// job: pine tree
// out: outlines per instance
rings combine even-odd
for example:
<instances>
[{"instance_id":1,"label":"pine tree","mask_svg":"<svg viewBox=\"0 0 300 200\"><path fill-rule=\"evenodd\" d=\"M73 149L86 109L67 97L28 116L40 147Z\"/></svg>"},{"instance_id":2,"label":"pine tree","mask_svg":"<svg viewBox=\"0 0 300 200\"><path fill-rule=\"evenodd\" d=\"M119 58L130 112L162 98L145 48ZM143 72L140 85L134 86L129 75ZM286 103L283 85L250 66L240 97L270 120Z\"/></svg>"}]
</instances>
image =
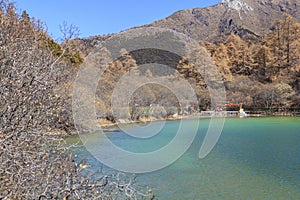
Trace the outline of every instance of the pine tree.
<instances>
[{"instance_id":1,"label":"pine tree","mask_svg":"<svg viewBox=\"0 0 300 200\"><path fill-rule=\"evenodd\" d=\"M299 57L297 51L299 47L298 41L300 36L300 24L294 21L292 17L288 15L285 15L283 20L278 21L274 24L272 32L269 34L267 44L271 50L271 51L274 56L272 60L272 64L275 68L274 72L277 73L282 69L286 69L289 71L297 62Z\"/></svg>"},{"instance_id":2,"label":"pine tree","mask_svg":"<svg viewBox=\"0 0 300 200\"><path fill-rule=\"evenodd\" d=\"M215 47L214 49L214 53L212 56L212 57L219 69L221 74L224 76L222 77L227 77L227 79L231 80L232 75L230 69L230 65L231 65L227 50L226 46L224 44L220 44L220 45Z\"/></svg>"},{"instance_id":3,"label":"pine tree","mask_svg":"<svg viewBox=\"0 0 300 200\"><path fill-rule=\"evenodd\" d=\"M267 45L263 44L264 45L259 45L258 48L257 52L255 52L253 56L254 58L254 62L256 65L255 69L256 73L258 76L259 80L264 81L268 80L268 78L267 78L270 65L270 49Z\"/></svg>"},{"instance_id":4,"label":"pine tree","mask_svg":"<svg viewBox=\"0 0 300 200\"><path fill-rule=\"evenodd\" d=\"M251 73L252 62L250 48L250 44L238 36L232 33L227 39L225 42L225 45L227 49L229 59L231 62L231 67L232 65L231 71L238 74L245 75L250 75Z\"/></svg>"}]
</instances>

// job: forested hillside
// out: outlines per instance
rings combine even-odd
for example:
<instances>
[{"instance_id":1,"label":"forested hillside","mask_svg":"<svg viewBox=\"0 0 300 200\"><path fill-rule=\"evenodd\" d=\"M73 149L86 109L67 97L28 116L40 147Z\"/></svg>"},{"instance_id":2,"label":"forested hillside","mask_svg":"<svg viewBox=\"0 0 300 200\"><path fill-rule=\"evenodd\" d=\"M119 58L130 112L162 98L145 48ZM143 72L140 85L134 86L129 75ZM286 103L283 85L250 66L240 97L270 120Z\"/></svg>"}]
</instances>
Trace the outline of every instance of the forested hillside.
<instances>
[{"instance_id":1,"label":"forested hillside","mask_svg":"<svg viewBox=\"0 0 300 200\"><path fill-rule=\"evenodd\" d=\"M300 58L300 24L289 15L285 15L284 19L280 20L273 24L270 28L265 30L265 34L254 40L240 37L232 33L228 35L224 35L220 40L214 43L206 42L206 46L223 76L226 83L226 88L228 91L228 99L233 102L244 102L247 106L263 108L276 107L286 108L291 107L298 107L300 102L299 96Z\"/></svg>"},{"instance_id":2,"label":"forested hillside","mask_svg":"<svg viewBox=\"0 0 300 200\"><path fill-rule=\"evenodd\" d=\"M227 100L231 103L243 103L246 108L252 110L293 110L299 108L299 69L299 19L299 0L282 1L264 0L250 1L246 0L242 1L235 0L231 1L223 0L217 5L205 8L197 8L179 11L166 18L145 26L149 27L153 26L171 29L186 34L196 40L205 47L213 59L223 77L227 93ZM102 97L96 101L101 116L108 116L111 120L110 99L114 86L122 75L138 65L131 60L127 66L128 59L132 59L129 54L127 60L123 58L111 66L106 72L99 87L98 96ZM200 109L210 109L210 97L203 79L199 79L200 75L194 72L194 67L187 62L185 67L178 63L177 71L191 82L197 94ZM156 94L158 90L157 86L148 85L142 93L136 92L134 96L139 98L132 99L131 105L139 104L143 107L150 105L148 96L152 103L166 105L162 99L169 99L168 106L176 106L177 102L171 97ZM112 36L108 35L70 41L80 55L84 57L100 42ZM167 92L158 92L163 95Z\"/></svg>"},{"instance_id":3,"label":"forested hillside","mask_svg":"<svg viewBox=\"0 0 300 200\"><path fill-rule=\"evenodd\" d=\"M217 66L223 78L227 94L227 101L230 103L242 103L249 110L266 110L287 111L299 108L300 99L299 95L300 51L300 26L299 22L286 13L282 18L274 22L269 28L264 30L261 36L254 37L251 33L245 34L241 37L233 32L221 35L215 42L203 41L198 42L205 47ZM99 89L97 93L100 98L97 102L99 113L109 116L111 116L110 103L110 97L113 91L115 85L124 74L138 65L129 53L120 59L107 69L99 83ZM135 93L135 98L132 99L131 106L136 104L142 107L149 107L150 104L159 104L168 107L178 107L178 102L164 88L153 85L149 85ZM177 64L176 70L189 81L195 90L197 95L200 109L212 109L210 103L210 97L206 88L207 86L201 74L197 73L193 64L187 61L183 61ZM150 51L147 56L161 58L165 55L153 55ZM151 76L161 76L152 71L150 71Z\"/></svg>"}]
</instances>

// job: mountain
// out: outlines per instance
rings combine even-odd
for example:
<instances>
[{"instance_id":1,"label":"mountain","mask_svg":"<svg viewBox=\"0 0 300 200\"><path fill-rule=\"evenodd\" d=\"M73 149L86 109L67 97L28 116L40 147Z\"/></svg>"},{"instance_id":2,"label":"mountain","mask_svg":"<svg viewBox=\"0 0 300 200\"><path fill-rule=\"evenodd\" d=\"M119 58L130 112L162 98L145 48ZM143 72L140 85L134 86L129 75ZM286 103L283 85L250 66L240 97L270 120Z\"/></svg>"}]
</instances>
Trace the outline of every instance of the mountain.
<instances>
[{"instance_id":1,"label":"mountain","mask_svg":"<svg viewBox=\"0 0 300 200\"><path fill-rule=\"evenodd\" d=\"M222 0L219 4L205 8L196 8L179 11L164 19L154 22L142 27L159 27L171 29L184 33L200 42L204 46L219 70L224 82L228 101L238 103L242 102L247 109L278 109L282 108L291 109L300 105L300 9L300 0L241 0ZM109 120L113 121L110 105L110 98L114 88L119 79L131 69L139 65L136 55L130 54L122 58L109 67L103 75L97 90L98 97L97 102L98 108ZM196 93L199 99L201 109L209 109L210 98L205 81L188 62L180 61L175 69L197 89ZM163 105L162 100L173 99L164 89L153 86L143 88L137 95L139 98L132 101L131 105L147 106L151 103ZM85 39L69 40L67 45L77 54L84 58L98 43L113 35L96 36ZM147 56L159 59L165 59L162 54L157 55L153 52L147 52ZM169 100L167 102L176 107L176 103ZM155 75L155 71L149 71L149 74Z\"/></svg>"},{"instance_id":2,"label":"mountain","mask_svg":"<svg viewBox=\"0 0 300 200\"><path fill-rule=\"evenodd\" d=\"M300 22L300 0L229 0L223 0L218 4L204 8L193 8L179 11L164 19L142 26L145 27L160 27L175 30L179 32L184 33L193 38L200 41L214 41L219 40L221 36L231 33L233 33L242 37L246 35L256 37L260 35L265 31L271 28L276 21L284 18L284 14L288 14L294 17L298 21ZM100 42L112 36L113 34L102 36L95 36L85 39L79 39L72 40L70 45L74 47L81 56L85 57L93 47L94 47Z\"/></svg>"},{"instance_id":3,"label":"mountain","mask_svg":"<svg viewBox=\"0 0 300 200\"><path fill-rule=\"evenodd\" d=\"M233 32L238 35L241 36L248 34L255 36L260 35L262 31L270 28L276 20L282 19L284 14L288 14L294 17L298 21L300 21L300 0L222 0L219 4L205 8L196 8L179 11L164 19L155 22L145 26L152 26L172 29L184 33L197 40L208 41L212 41L217 40L220 35Z\"/></svg>"}]
</instances>

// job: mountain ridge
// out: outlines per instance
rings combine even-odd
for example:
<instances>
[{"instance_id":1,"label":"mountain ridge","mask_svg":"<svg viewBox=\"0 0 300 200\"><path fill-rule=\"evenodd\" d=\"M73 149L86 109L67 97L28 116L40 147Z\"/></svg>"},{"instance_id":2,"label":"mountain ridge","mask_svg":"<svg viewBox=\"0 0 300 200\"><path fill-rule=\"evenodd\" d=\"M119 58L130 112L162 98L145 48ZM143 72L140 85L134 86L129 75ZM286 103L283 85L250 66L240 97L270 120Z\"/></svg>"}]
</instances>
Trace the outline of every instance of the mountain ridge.
<instances>
[{"instance_id":1,"label":"mountain ridge","mask_svg":"<svg viewBox=\"0 0 300 200\"><path fill-rule=\"evenodd\" d=\"M256 0L252 1L248 0L222 0L220 3L210 6L202 8L192 8L178 11L163 19L155 21L152 23L130 28L129 30L141 27L158 27L171 29L187 35L199 41L204 41L213 42L218 41L225 35L233 33L241 37L245 35L252 37L257 38L266 30L270 29L276 21L284 18L284 14L288 14L294 17L300 23L300 0L290 0L286 1L280 0ZM109 35L97 36L92 36L88 38L78 38L70 41L72 46L84 46L84 49L79 50L80 57L85 57L89 52L93 48L100 42L110 37L115 34L107 34ZM229 6L235 3L233 2L240 2L245 4L251 8L249 9L242 9L238 11ZM232 2L229 4L225 2ZM252 12L257 12L260 14L254 13Z\"/></svg>"},{"instance_id":2,"label":"mountain ridge","mask_svg":"<svg viewBox=\"0 0 300 200\"><path fill-rule=\"evenodd\" d=\"M178 11L166 18L154 22L144 26L149 27L149 26L167 28L183 33L197 40L208 41L213 41L218 39L223 34L228 34L233 32L240 36L242 36L247 33L252 33L255 35L260 35L263 30L268 29L278 20L282 19L284 14L288 14L294 17L298 21L300 21L300 0L290 0L286 1L278 0L263 0L253 1L245 0L241 1L235 0L222 0L221 2L215 5L204 8L194 8Z\"/></svg>"}]
</instances>

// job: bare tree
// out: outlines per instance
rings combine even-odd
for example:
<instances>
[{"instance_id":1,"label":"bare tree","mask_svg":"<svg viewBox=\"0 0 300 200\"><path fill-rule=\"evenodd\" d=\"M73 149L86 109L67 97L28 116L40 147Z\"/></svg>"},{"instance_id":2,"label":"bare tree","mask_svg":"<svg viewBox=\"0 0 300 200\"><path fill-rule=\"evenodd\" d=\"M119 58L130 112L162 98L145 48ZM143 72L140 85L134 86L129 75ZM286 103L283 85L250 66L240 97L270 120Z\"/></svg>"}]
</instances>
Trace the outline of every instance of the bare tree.
<instances>
[{"instance_id":1,"label":"bare tree","mask_svg":"<svg viewBox=\"0 0 300 200\"><path fill-rule=\"evenodd\" d=\"M61 34L62 32L62 38L59 39L63 42L65 42L78 37L80 35L80 31L78 26L72 24L68 24L65 20L59 27L60 29Z\"/></svg>"},{"instance_id":2,"label":"bare tree","mask_svg":"<svg viewBox=\"0 0 300 200\"><path fill-rule=\"evenodd\" d=\"M70 90L76 70L68 60L61 56L62 47L49 37L46 31L42 28L41 23L30 21L24 13L21 18L15 11L14 5L6 1L0 1L0 110L0 199L111 199L131 199L147 197L149 195L140 193L134 189L132 181L124 182L117 176L99 175L97 180L92 181L82 175L81 171L86 167L84 163L76 163L71 154L70 149L63 140L64 132L68 132L73 130L70 95Z\"/></svg>"}]
</instances>

